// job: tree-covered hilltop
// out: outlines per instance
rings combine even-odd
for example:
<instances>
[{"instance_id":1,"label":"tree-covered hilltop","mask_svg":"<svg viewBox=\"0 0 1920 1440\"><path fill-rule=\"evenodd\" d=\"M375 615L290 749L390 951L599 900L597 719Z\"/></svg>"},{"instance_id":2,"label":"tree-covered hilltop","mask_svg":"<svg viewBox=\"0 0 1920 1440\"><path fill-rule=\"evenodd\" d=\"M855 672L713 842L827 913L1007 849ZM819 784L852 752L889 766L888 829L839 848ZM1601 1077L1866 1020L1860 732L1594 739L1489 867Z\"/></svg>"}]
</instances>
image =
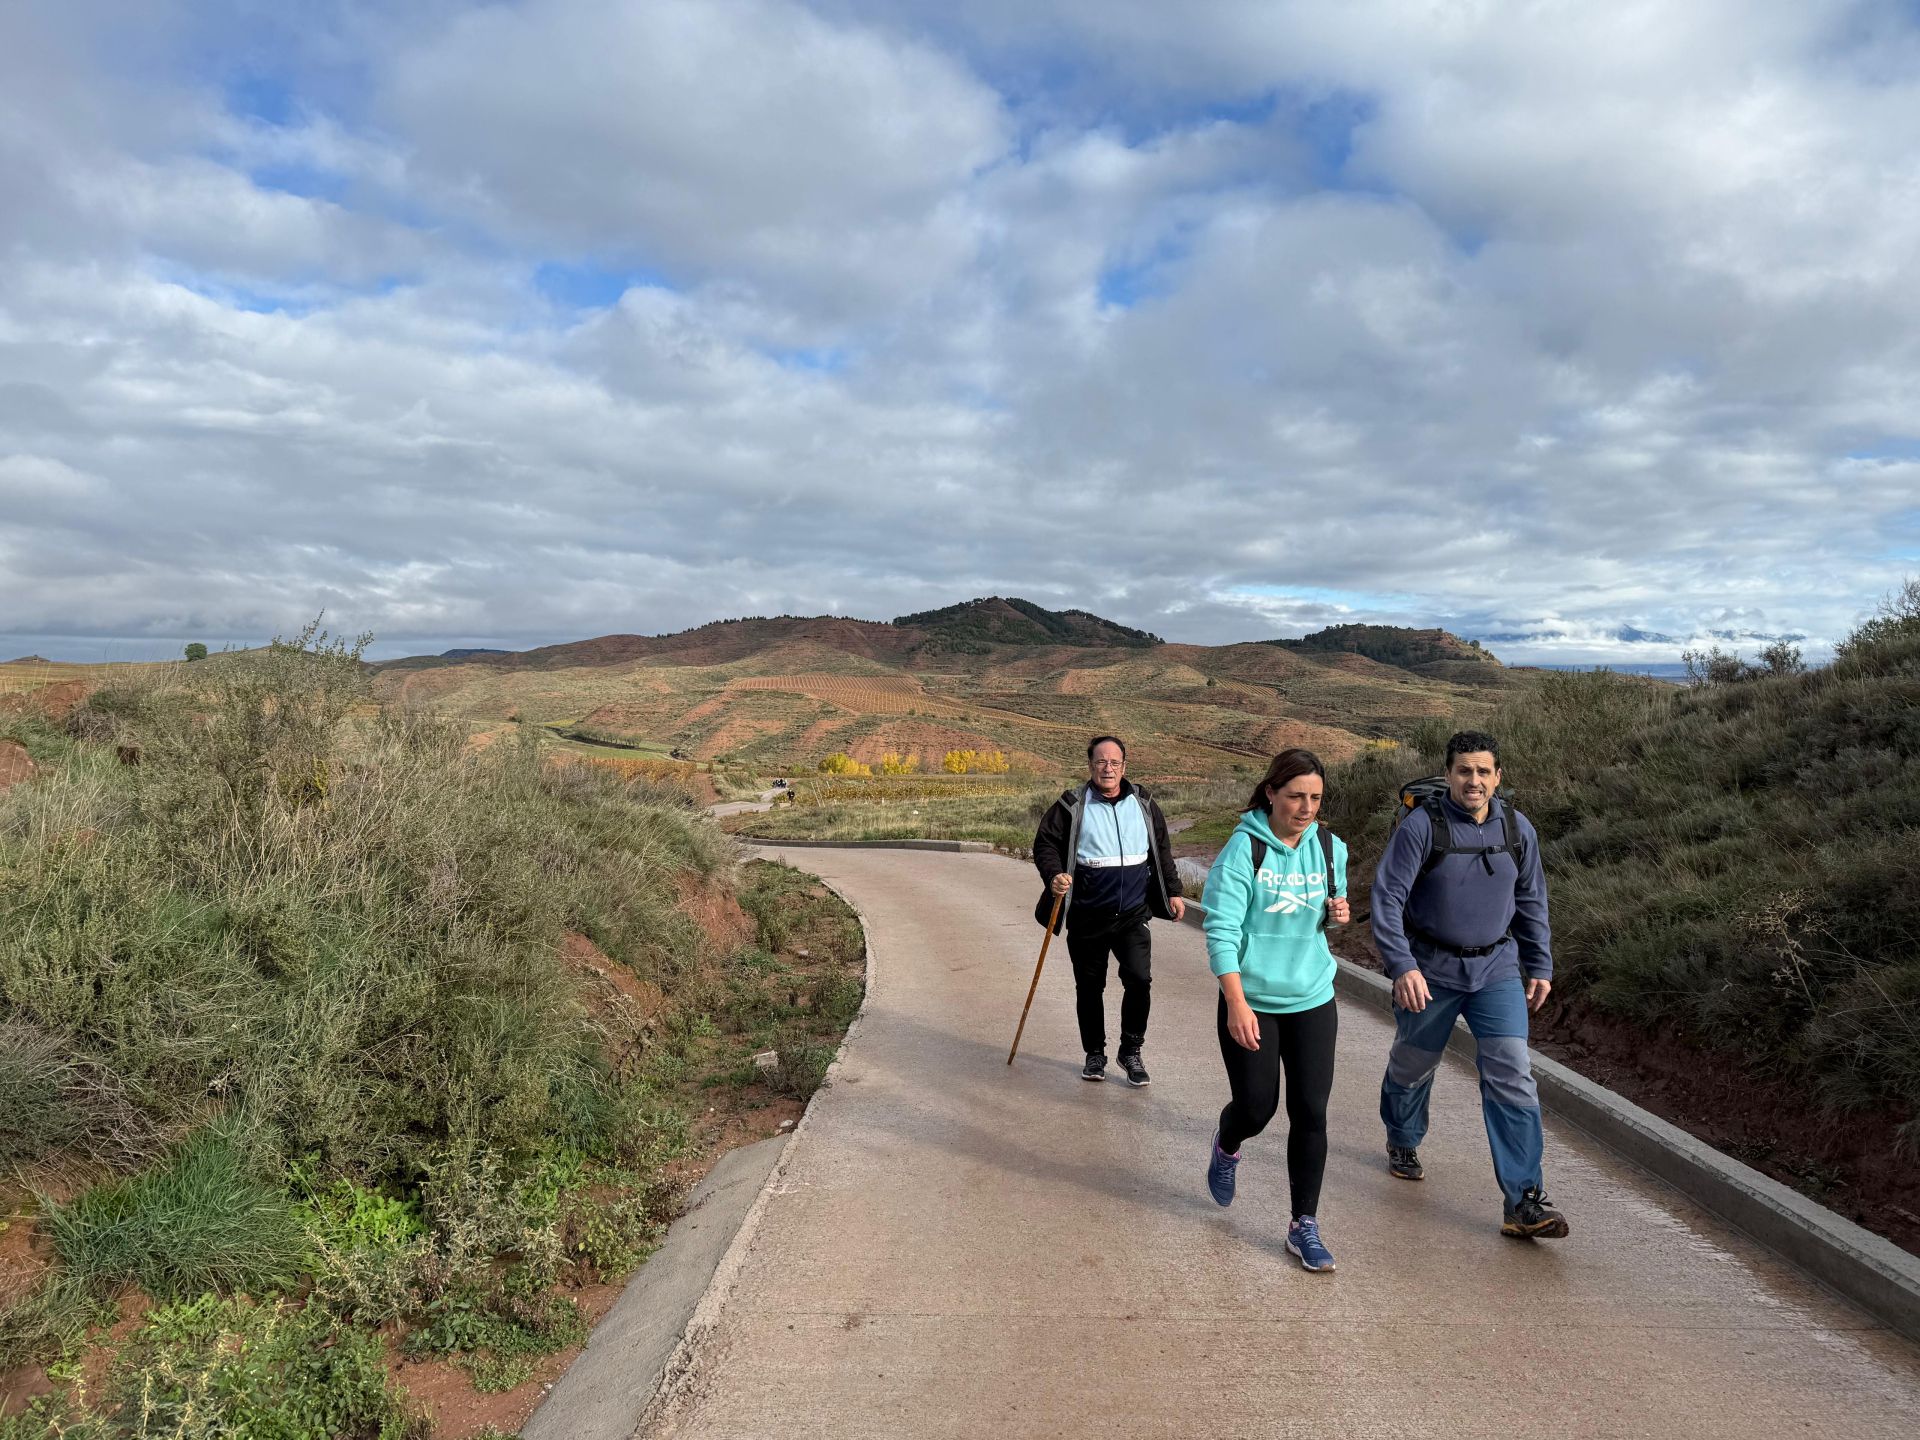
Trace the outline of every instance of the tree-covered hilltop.
<instances>
[{"instance_id":1,"label":"tree-covered hilltop","mask_svg":"<svg viewBox=\"0 0 1920 1440\"><path fill-rule=\"evenodd\" d=\"M1331 626L1298 639L1276 639L1264 643L1299 652L1343 652L1357 654L1377 662L1403 668L1460 661L1497 667L1500 662L1476 642L1468 641L1440 628L1423 629L1361 624Z\"/></svg>"},{"instance_id":2,"label":"tree-covered hilltop","mask_svg":"<svg viewBox=\"0 0 1920 1440\"><path fill-rule=\"evenodd\" d=\"M1020 598L996 596L975 599L943 608L898 617L891 622L895 627L930 632L930 642L948 649L966 650L993 645L1148 648L1163 643L1159 636L1113 622L1079 609L1051 611Z\"/></svg>"}]
</instances>

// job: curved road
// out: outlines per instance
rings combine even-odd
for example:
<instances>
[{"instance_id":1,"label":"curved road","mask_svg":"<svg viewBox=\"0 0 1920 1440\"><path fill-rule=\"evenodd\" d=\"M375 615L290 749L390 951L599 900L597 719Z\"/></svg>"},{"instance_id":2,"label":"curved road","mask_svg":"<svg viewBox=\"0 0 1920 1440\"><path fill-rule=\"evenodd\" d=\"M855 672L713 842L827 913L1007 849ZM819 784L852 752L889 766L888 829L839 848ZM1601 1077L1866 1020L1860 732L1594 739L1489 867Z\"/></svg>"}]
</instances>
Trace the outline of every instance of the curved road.
<instances>
[{"instance_id":1,"label":"curved road","mask_svg":"<svg viewBox=\"0 0 1920 1440\"><path fill-rule=\"evenodd\" d=\"M1504 1240L1471 1068L1449 1056L1437 1085L1424 1185L1385 1175L1376 1091L1391 1029L1375 1012L1344 1005L1322 1226L1340 1262L1337 1275L1306 1275L1286 1254L1283 1131L1248 1142L1235 1206L1215 1208L1201 1180L1213 1120L1225 1098L1202 937L1190 928L1157 924L1149 1089L1081 1082L1066 954L1055 942L1015 1066L1004 1063L1039 941L1031 867L992 855L807 849L783 857L830 880L868 917L873 951L872 993L838 1072L817 1098L743 1243L731 1286L714 1294L684 1377L642 1431L675 1437L1210 1436L1903 1437L1920 1435L1920 1353L1670 1190L1548 1117L1548 1188L1574 1227L1566 1242Z\"/></svg>"}]
</instances>

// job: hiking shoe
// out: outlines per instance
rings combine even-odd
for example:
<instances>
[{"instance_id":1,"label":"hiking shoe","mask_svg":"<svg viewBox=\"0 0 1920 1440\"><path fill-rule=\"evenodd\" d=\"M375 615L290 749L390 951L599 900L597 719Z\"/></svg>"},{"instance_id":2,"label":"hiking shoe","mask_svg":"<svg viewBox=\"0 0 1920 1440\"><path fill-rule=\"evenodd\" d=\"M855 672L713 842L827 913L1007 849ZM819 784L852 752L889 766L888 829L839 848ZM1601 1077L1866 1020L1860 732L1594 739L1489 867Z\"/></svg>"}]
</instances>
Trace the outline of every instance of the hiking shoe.
<instances>
[{"instance_id":1,"label":"hiking shoe","mask_svg":"<svg viewBox=\"0 0 1920 1440\"><path fill-rule=\"evenodd\" d=\"M1237 1152L1229 1154L1218 1146L1218 1130L1213 1135L1210 1158L1206 1174L1208 1187L1217 1204L1223 1207L1230 1206L1235 1196L1236 1172L1240 1157Z\"/></svg>"},{"instance_id":2,"label":"hiking shoe","mask_svg":"<svg viewBox=\"0 0 1920 1440\"><path fill-rule=\"evenodd\" d=\"M1539 1187L1530 1187L1525 1190L1518 1205L1505 1209L1501 1231L1503 1235L1521 1238L1564 1238L1570 1233L1566 1218L1555 1209Z\"/></svg>"},{"instance_id":3,"label":"hiking shoe","mask_svg":"<svg viewBox=\"0 0 1920 1440\"><path fill-rule=\"evenodd\" d=\"M1118 1053L1116 1064L1123 1070L1128 1084L1137 1088L1150 1084L1150 1077L1143 1064L1138 1050L1123 1050Z\"/></svg>"},{"instance_id":4,"label":"hiking shoe","mask_svg":"<svg viewBox=\"0 0 1920 1440\"><path fill-rule=\"evenodd\" d=\"M1300 1216L1289 1225L1286 1241L1286 1249L1299 1259L1304 1269L1310 1272L1332 1272L1336 1269L1334 1259L1319 1235L1315 1216Z\"/></svg>"},{"instance_id":5,"label":"hiking shoe","mask_svg":"<svg viewBox=\"0 0 1920 1440\"><path fill-rule=\"evenodd\" d=\"M1387 1150L1388 1167L1390 1175L1410 1181L1421 1181L1425 1176L1415 1148L1389 1146Z\"/></svg>"},{"instance_id":6,"label":"hiking shoe","mask_svg":"<svg viewBox=\"0 0 1920 1440\"><path fill-rule=\"evenodd\" d=\"M1107 1057L1104 1052L1087 1052L1082 1074L1084 1080L1095 1082L1103 1081L1106 1077Z\"/></svg>"}]
</instances>

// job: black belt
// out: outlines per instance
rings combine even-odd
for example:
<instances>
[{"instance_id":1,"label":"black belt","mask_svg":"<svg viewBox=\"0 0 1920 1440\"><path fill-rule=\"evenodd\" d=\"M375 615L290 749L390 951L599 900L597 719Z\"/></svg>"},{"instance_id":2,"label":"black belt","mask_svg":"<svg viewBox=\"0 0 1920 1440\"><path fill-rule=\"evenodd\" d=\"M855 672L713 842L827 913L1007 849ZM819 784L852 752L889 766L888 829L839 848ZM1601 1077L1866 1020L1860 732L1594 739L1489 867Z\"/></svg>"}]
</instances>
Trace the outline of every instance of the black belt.
<instances>
[{"instance_id":1,"label":"black belt","mask_svg":"<svg viewBox=\"0 0 1920 1440\"><path fill-rule=\"evenodd\" d=\"M1479 958L1494 953L1511 937L1510 931L1487 945L1473 947L1458 947L1447 942L1418 926L1410 926L1409 935L1433 948L1441 950L1460 958Z\"/></svg>"}]
</instances>

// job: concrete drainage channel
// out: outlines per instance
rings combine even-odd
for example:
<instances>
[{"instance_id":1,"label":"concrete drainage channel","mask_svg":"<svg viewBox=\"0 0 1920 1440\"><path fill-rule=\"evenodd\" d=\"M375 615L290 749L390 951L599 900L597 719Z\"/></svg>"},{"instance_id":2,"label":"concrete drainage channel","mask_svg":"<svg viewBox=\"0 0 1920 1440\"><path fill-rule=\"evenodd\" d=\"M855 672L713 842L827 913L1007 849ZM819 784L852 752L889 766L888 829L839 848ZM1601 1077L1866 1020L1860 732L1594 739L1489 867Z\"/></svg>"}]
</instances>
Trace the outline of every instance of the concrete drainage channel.
<instances>
[{"instance_id":1,"label":"concrete drainage channel","mask_svg":"<svg viewBox=\"0 0 1920 1440\"><path fill-rule=\"evenodd\" d=\"M1543 1107L1715 1214L1899 1333L1920 1341L1920 1258L1735 1160L1556 1061L1529 1050ZM1337 990L1347 998L1392 1013L1391 985L1385 976L1338 959ZM1179 861L1184 884L1197 896L1208 867L1190 858ZM1450 1037L1449 1049L1468 1059L1476 1058L1476 1046L1463 1021ZM1187 923L1199 926L1201 916L1189 909Z\"/></svg>"}]
</instances>

